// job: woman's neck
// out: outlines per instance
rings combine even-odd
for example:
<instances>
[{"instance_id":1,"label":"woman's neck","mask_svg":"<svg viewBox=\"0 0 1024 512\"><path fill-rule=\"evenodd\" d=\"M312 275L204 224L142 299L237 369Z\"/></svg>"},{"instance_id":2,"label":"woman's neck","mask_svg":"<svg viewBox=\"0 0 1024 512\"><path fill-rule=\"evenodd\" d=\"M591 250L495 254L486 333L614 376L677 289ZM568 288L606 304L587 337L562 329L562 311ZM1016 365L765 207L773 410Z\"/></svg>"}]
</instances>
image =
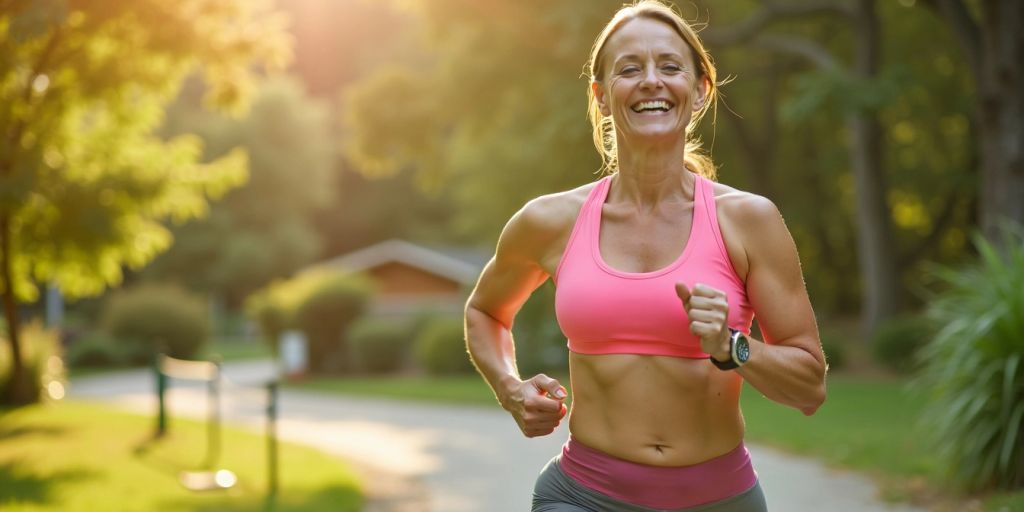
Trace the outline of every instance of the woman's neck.
<instances>
[{"instance_id":1,"label":"woman's neck","mask_svg":"<svg viewBox=\"0 0 1024 512\"><path fill-rule=\"evenodd\" d=\"M657 205L669 200L692 201L695 181L695 176L686 170L684 163L685 146L677 146L668 151L664 148L648 148L638 151L639 148L620 148L619 155L617 184L610 193L610 201L626 201L646 210L652 209Z\"/></svg>"}]
</instances>

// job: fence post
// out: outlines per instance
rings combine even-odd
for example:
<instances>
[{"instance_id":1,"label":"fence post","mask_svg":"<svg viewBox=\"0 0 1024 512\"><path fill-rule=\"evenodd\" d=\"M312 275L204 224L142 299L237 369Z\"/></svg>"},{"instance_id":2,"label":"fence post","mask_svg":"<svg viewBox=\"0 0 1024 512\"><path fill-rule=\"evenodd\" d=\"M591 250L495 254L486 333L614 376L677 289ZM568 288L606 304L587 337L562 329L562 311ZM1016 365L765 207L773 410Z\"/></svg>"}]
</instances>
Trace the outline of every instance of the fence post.
<instances>
[{"instance_id":1,"label":"fence post","mask_svg":"<svg viewBox=\"0 0 1024 512\"><path fill-rule=\"evenodd\" d=\"M268 397L267 417L268 451L268 499L272 500L276 497L278 490L278 455L276 429L276 421L278 413L278 381L271 381L267 383Z\"/></svg>"},{"instance_id":2,"label":"fence post","mask_svg":"<svg viewBox=\"0 0 1024 512\"><path fill-rule=\"evenodd\" d=\"M208 451L205 467L212 470L217 464L219 459L221 447L221 420L220 391L221 363L213 360L214 370L212 377L207 381L208 393L209 416L208 423Z\"/></svg>"},{"instance_id":3,"label":"fence post","mask_svg":"<svg viewBox=\"0 0 1024 512\"><path fill-rule=\"evenodd\" d=\"M156 388L158 403L157 425L154 437L159 438L163 437L166 433L167 422L165 397L167 385L167 378L161 368L161 362L162 354L156 353L153 359L153 367L156 379Z\"/></svg>"}]
</instances>

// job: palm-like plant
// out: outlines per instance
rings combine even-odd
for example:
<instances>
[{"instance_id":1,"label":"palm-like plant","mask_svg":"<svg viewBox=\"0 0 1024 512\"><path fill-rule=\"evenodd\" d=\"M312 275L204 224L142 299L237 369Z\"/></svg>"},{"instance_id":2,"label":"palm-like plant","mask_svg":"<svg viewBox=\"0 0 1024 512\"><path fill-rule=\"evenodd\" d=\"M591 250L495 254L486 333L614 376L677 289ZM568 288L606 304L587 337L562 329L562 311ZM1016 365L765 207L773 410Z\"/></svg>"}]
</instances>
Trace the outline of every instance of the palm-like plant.
<instances>
[{"instance_id":1,"label":"palm-like plant","mask_svg":"<svg viewBox=\"0 0 1024 512\"><path fill-rule=\"evenodd\" d=\"M933 273L949 287L929 304L928 315L938 328L935 337L920 353L922 368L917 384L927 389L930 400L925 419L935 436L936 448L946 459L952 477L970 491L994 488L1013 489L1024 485L1024 360L1024 229L1007 227L1004 231L1005 248L1000 251L978 235L974 242L980 256L978 262L962 269L938 268Z\"/></svg>"}]
</instances>

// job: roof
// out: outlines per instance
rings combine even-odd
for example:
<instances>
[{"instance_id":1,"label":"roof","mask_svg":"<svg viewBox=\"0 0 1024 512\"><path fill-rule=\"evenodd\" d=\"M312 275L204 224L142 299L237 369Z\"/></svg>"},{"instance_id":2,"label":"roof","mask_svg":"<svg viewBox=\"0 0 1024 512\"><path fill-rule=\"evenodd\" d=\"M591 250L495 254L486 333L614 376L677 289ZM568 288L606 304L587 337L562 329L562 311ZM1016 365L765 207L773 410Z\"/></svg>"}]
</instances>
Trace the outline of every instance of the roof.
<instances>
[{"instance_id":1,"label":"roof","mask_svg":"<svg viewBox=\"0 0 1024 512\"><path fill-rule=\"evenodd\" d=\"M399 239L392 239L319 263L316 267L340 267L353 272L362 271L390 263L400 263L432 273L465 284L473 284L490 257L481 251L470 248L444 247L430 248Z\"/></svg>"}]
</instances>

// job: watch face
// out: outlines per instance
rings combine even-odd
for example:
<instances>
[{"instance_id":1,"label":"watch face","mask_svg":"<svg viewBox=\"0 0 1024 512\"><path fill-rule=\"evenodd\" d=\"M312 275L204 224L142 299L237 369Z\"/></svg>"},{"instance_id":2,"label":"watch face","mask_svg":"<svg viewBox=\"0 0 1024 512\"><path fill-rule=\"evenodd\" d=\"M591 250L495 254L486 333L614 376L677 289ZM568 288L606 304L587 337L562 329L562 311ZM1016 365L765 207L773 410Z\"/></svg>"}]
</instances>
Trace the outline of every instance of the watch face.
<instances>
[{"instance_id":1,"label":"watch face","mask_svg":"<svg viewBox=\"0 0 1024 512\"><path fill-rule=\"evenodd\" d=\"M738 363L742 364L748 361L750 354L750 350L749 343L746 337L740 334L735 341L735 356Z\"/></svg>"}]
</instances>

